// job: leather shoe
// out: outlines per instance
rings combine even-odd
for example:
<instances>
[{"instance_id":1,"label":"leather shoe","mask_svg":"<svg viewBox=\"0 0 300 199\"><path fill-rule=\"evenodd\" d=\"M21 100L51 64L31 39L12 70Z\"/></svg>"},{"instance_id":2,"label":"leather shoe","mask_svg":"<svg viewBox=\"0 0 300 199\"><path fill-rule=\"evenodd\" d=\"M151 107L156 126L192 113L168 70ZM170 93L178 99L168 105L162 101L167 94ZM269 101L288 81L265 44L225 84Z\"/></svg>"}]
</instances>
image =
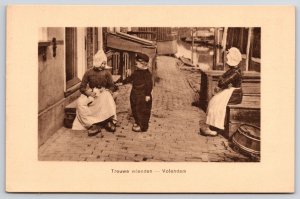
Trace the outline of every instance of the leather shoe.
<instances>
[{"instance_id":1,"label":"leather shoe","mask_svg":"<svg viewBox=\"0 0 300 199\"><path fill-rule=\"evenodd\" d=\"M95 125L92 125L88 130L88 136L95 136L96 135L101 131L100 128Z\"/></svg>"},{"instance_id":2,"label":"leather shoe","mask_svg":"<svg viewBox=\"0 0 300 199\"><path fill-rule=\"evenodd\" d=\"M110 121L106 124L105 129L110 132L115 132L116 130L116 126L113 122Z\"/></svg>"}]
</instances>

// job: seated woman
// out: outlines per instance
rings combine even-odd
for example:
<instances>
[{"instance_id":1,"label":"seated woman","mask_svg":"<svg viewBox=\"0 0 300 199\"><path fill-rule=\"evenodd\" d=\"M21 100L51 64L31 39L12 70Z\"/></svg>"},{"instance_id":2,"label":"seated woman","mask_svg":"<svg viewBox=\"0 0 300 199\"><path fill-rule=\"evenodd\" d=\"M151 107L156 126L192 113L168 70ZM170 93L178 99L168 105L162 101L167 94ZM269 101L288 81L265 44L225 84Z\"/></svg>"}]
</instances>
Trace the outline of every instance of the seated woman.
<instances>
[{"instance_id":1,"label":"seated woman","mask_svg":"<svg viewBox=\"0 0 300 199\"><path fill-rule=\"evenodd\" d=\"M72 130L83 130L88 129L88 135L91 136L95 135L100 131L102 127L105 127L108 131L113 132L116 130L116 105L114 100L112 94L115 88L112 76L109 70L112 67L107 66L107 58L103 50L99 50L94 57L93 62L93 68L86 71L83 77L80 87L80 92L82 93L77 102L77 108L76 117L73 123Z\"/></svg>"},{"instance_id":2,"label":"seated woman","mask_svg":"<svg viewBox=\"0 0 300 199\"><path fill-rule=\"evenodd\" d=\"M237 104L241 103L243 95L241 87L242 79L242 75L241 70L238 65L242 59L242 55L238 49L232 46L227 53L227 62L226 62L229 66L229 70L224 73L220 78L218 82L218 86L214 89L217 94L212 97L208 105L207 112L206 124L209 125L204 128L201 128L200 131L203 135L216 136L219 130L224 130L224 126L226 113L226 106L229 104Z\"/></svg>"}]
</instances>

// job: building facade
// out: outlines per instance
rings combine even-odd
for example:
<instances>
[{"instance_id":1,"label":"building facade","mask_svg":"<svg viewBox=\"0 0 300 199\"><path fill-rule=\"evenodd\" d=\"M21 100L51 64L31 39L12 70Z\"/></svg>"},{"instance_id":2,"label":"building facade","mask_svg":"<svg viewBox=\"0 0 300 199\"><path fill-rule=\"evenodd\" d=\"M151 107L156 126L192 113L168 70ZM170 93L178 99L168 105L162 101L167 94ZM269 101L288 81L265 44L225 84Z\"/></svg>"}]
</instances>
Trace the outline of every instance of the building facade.
<instances>
[{"instance_id":1,"label":"building facade","mask_svg":"<svg viewBox=\"0 0 300 199\"><path fill-rule=\"evenodd\" d=\"M79 88L81 80L86 70L92 66L93 55L103 46L102 32L102 28L94 27L90 27L86 28L82 27L78 28L72 27L47 27L39 29L38 54L38 121L38 140L39 146L45 142L53 133L63 126L64 116L65 118L64 110L65 106L75 100L80 95Z\"/></svg>"}]
</instances>

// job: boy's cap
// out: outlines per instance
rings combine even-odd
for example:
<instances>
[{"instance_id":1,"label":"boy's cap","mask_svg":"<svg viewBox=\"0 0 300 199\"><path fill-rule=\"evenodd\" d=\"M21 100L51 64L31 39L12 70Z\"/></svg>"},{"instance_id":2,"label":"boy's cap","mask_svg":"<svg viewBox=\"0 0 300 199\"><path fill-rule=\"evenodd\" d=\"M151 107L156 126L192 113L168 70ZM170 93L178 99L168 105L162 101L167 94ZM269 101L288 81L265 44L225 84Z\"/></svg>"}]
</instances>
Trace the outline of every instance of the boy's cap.
<instances>
[{"instance_id":1,"label":"boy's cap","mask_svg":"<svg viewBox=\"0 0 300 199\"><path fill-rule=\"evenodd\" d=\"M136 67L143 70L148 69L148 67L149 57L147 55L138 53L136 57L136 63L137 61Z\"/></svg>"},{"instance_id":2,"label":"boy's cap","mask_svg":"<svg viewBox=\"0 0 300 199\"><path fill-rule=\"evenodd\" d=\"M138 53L136 57L136 60L139 61L149 62L149 57L148 56L144 54Z\"/></svg>"}]
</instances>

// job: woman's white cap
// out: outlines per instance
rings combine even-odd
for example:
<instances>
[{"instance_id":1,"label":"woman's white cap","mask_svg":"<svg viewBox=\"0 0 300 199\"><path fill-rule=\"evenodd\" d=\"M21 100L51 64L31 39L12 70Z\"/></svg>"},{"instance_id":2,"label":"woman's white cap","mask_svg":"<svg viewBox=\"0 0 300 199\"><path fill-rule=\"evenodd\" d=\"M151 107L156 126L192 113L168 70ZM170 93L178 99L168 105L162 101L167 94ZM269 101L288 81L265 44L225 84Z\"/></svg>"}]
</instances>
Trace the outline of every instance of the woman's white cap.
<instances>
[{"instance_id":1,"label":"woman's white cap","mask_svg":"<svg viewBox=\"0 0 300 199\"><path fill-rule=\"evenodd\" d=\"M241 62L242 58L241 52L240 52L238 48L232 47L228 50L227 59L227 64L231 66L236 66Z\"/></svg>"},{"instance_id":2,"label":"woman's white cap","mask_svg":"<svg viewBox=\"0 0 300 199\"><path fill-rule=\"evenodd\" d=\"M106 62L107 64L107 58L103 50L102 49L100 50L94 55L93 60L93 66L96 67L101 67L103 62ZM113 67L111 67L106 64L104 68L105 69L110 69Z\"/></svg>"}]
</instances>

